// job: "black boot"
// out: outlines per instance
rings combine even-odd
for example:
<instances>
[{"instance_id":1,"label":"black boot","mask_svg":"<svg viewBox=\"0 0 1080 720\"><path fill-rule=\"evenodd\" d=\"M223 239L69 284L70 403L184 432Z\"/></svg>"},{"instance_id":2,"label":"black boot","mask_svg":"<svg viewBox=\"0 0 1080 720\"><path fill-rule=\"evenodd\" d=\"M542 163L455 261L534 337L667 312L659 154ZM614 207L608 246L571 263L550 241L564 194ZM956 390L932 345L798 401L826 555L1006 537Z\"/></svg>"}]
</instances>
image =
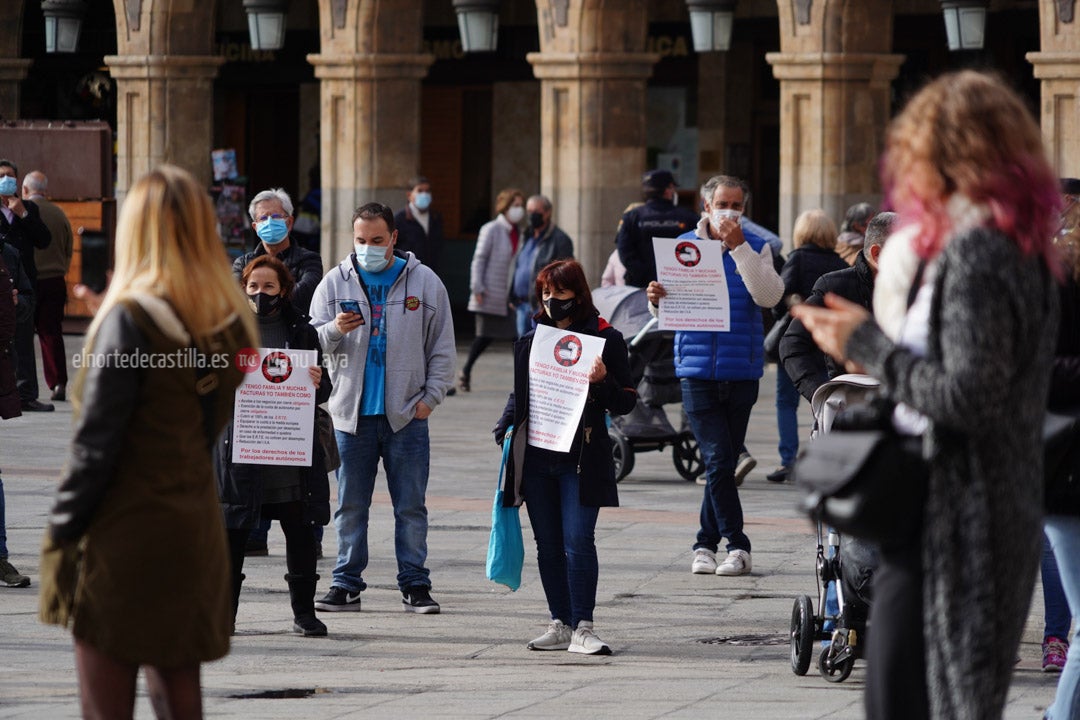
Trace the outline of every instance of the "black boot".
<instances>
[{"instance_id":1,"label":"black boot","mask_svg":"<svg viewBox=\"0 0 1080 720\"><path fill-rule=\"evenodd\" d=\"M315 617L314 600L316 584L319 576L315 574L314 578L306 578L302 576L286 574L285 578L289 587L291 605L294 616L294 631L308 637L322 637L327 635L327 626Z\"/></svg>"}]
</instances>

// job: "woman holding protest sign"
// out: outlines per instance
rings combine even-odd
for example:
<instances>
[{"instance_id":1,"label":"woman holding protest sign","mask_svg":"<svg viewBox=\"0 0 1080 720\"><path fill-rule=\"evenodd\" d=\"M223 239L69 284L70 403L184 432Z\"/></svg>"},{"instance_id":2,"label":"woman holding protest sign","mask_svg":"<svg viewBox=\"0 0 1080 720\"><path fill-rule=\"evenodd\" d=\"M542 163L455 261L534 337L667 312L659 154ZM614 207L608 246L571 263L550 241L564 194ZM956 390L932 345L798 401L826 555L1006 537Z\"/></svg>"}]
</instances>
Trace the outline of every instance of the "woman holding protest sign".
<instances>
[{"instance_id":1,"label":"woman holding protest sign","mask_svg":"<svg viewBox=\"0 0 1080 720\"><path fill-rule=\"evenodd\" d=\"M514 343L514 389L493 432L500 446L508 426L515 427L507 469L504 502L509 506L525 504L536 540L539 571L552 618L546 632L527 644L530 650L567 650L579 654L606 655L612 651L592 630L598 572L594 531L600 507L618 505L615 475L604 413L625 414L633 410L637 395L631 376L625 342L621 334L599 316L580 263L564 259L545 266L536 278L536 296L541 298L543 307L534 317L538 326ZM603 339L603 349L593 360L587 374L587 394L580 419L567 425L566 452L530 444L530 400L530 382L535 380L532 350L540 335L554 344L554 362L563 367L572 367L583 355L584 341L564 333L548 340L549 328Z\"/></svg>"},{"instance_id":2,"label":"woman holding protest sign","mask_svg":"<svg viewBox=\"0 0 1080 720\"><path fill-rule=\"evenodd\" d=\"M233 462L233 428L231 424L219 440L215 453L219 489L228 537L232 578L232 605L234 626L238 606L246 544L251 531L264 518L278 519L286 538L286 576L294 618L294 630L306 636L326 636L326 626L315 617L314 598L317 580L314 526L324 526L330 521L329 488L325 455L316 432L312 442L311 464L307 466L239 463ZM295 282L287 267L279 260L269 255L259 255L244 268L241 278L249 304L257 319L261 347L316 351L316 364L305 369L316 388L315 404L325 403L331 392L329 376L320 367L323 356L315 329L290 301Z\"/></svg>"}]
</instances>

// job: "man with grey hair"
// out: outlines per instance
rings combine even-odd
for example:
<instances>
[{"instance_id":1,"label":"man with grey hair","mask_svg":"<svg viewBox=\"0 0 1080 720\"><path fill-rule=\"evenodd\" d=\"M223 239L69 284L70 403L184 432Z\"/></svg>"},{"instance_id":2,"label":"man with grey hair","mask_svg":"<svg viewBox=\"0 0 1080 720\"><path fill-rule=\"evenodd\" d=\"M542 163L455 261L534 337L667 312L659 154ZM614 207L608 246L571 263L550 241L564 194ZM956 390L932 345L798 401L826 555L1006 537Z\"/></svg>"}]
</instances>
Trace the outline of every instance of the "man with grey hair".
<instances>
[{"instance_id":1,"label":"man with grey hair","mask_svg":"<svg viewBox=\"0 0 1080 720\"><path fill-rule=\"evenodd\" d=\"M68 376L62 328L67 291L65 278L73 256L73 234L70 222L62 210L45 197L49 181L43 172L36 170L25 174L22 183L22 198L36 204L42 221L49 230L51 241L45 248L34 248L34 258L38 273L34 323L40 346L44 376L53 401L65 401Z\"/></svg>"},{"instance_id":2,"label":"man with grey hair","mask_svg":"<svg viewBox=\"0 0 1080 720\"><path fill-rule=\"evenodd\" d=\"M870 203L863 202L852 205L848 208L837 239L836 251L849 265L853 265L859 252L863 247L865 234L870 220L875 216L876 210Z\"/></svg>"},{"instance_id":3,"label":"man with grey hair","mask_svg":"<svg viewBox=\"0 0 1080 720\"><path fill-rule=\"evenodd\" d=\"M816 281L806 303L816 306L824 306L824 295L831 292L871 309L879 256L885 242L892 230L897 215L892 212L883 212L874 216L867 225L862 251L857 254L852 267L825 274ZM797 319L793 319L780 342L779 351L781 363L801 395L809 400L818 387L832 378L844 372L844 368L819 350L803 324Z\"/></svg>"},{"instance_id":4,"label":"man with grey hair","mask_svg":"<svg viewBox=\"0 0 1080 720\"><path fill-rule=\"evenodd\" d=\"M571 238L552 222L552 204L549 198L538 194L527 198L526 207L529 230L524 244L513 260L511 274L510 305L515 308L517 333L519 337L532 330L532 317L539 308L539 300L535 293L535 280L540 270L554 260L573 259L573 244Z\"/></svg>"},{"instance_id":5,"label":"man with grey hair","mask_svg":"<svg viewBox=\"0 0 1080 720\"><path fill-rule=\"evenodd\" d=\"M296 283L292 298L292 305L304 315L308 315L312 296L323 276L321 256L291 242L290 234L293 224L293 204L288 194L281 187L258 192L251 201L248 211L252 221L252 228L261 242L253 250L237 258L233 265L233 273L239 280L246 265L259 255L268 254L282 261L292 274Z\"/></svg>"}]
</instances>

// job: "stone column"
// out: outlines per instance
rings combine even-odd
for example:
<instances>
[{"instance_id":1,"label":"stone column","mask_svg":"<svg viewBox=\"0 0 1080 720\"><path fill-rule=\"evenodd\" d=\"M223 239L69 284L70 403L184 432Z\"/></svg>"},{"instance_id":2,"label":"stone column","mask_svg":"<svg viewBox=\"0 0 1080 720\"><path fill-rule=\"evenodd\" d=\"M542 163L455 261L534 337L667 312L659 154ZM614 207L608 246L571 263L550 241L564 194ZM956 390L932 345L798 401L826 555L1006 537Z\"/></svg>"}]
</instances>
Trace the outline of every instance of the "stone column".
<instances>
[{"instance_id":1,"label":"stone column","mask_svg":"<svg viewBox=\"0 0 1080 720\"><path fill-rule=\"evenodd\" d=\"M355 54L309 55L308 59L321 83L321 143L323 260L328 266L335 264L352 249L352 213L358 205L370 201L379 201L395 207L401 203L404 182L419 168L420 134L420 82L435 58L429 54L359 53Z\"/></svg>"},{"instance_id":2,"label":"stone column","mask_svg":"<svg viewBox=\"0 0 1080 720\"><path fill-rule=\"evenodd\" d=\"M29 59L0 58L0 119L11 120L20 118L20 83L27 77L29 69L33 61Z\"/></svg>"},{"instance_id":3,"label":"stone column","mask_svg":"<svg viewBox=\"0 0 1080 720\"><path fill-rule=\"evenodd\" d=\"M788 238L798 213L818 206L838 222L851 204L864 201L878 204L881 200L877 167L885 129L890 117L890 83L897 75L904 56L891 54L810 52L806 53L770 53L765 56L781 85L781 165L779 235Z\"/></svg>"},{"instance_id":4,"label":"stone column","mask_svg":"<svg viewBox=\"0 0 1080 720\"><path fill-rule=\"evenodd\" d=\"M193 173L195 178L209 186L212 179L209 150L212 146L213 81L224 59L216 56L152 55L118 55L105 57L111 76L116 80L118 148L116 194L119 203L136 178L165 161L181 166Z\"/></svg>"},{"instance_id":5,"label":"stone column","mask_svg":"<svg viewBox=\"0 0 1080 720\"><path fill-rule=\"evenodd\" d=\"M1034 76L1041 80L1041 126L1048 155L1060 177L1080 177L1080 19L1070 3L1058 3L1053 0L1041 0L1039 4L1040 20L1041 51L1028 53L1026 57L1033 65Z\"/></svg>"},{"instance_id":6,"label":"stone column","mask_svg":"<svg viewBox=\"0 0 1080 720\"><path fill-rule=\"evenodd\" d=\"M631 52L571 53L567 52L537 52L526 56L541 84L541 192L552 199L558 223L574 240L576 257L582 264L590 283L597 283L614 245L615 231L628 198L640 198L640 178L645 165L645 116L646 82L659 55Z\"/></svg>"}]
</instances>

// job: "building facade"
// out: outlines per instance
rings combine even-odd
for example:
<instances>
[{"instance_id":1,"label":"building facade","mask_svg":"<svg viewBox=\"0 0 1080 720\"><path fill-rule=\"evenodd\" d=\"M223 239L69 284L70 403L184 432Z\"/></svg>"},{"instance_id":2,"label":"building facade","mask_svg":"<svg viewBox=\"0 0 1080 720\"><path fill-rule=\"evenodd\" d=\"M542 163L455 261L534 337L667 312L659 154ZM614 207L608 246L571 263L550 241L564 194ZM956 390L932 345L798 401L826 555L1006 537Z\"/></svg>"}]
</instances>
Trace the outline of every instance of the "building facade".
<instances>
[{"instance_id":1,"label":"building facade","mask_svg":"<svg viewBox=\"0 0 1080 720\"><path fill-rule=\"evenodd\" d=\"M598 281L624 206L638 198L640 173L653 165L672 167L688 191L710 175L723 172L746 177L754 191L753 217L787 237L799 211L820 206L838 221L850 203L881 200L876 171L885 127L908 93L928 77L964 65L993 68L1028 95L1042 125L1050 156L1061 175L1080 175L1080 31L1073 0L992 0L983 52L948 53L939 0L742 0L737 3L732 44L728 52L694 53L684 0L502 0L498 51L476 55L462 54L450 0L290 0L284 49L272 52L250 50L241 0L88 0L80 52L63 58L45 53L39 1L11 0L19 32L0 37L0 118L106 119L115 130L115 194L119 201L136 177L162 161L183 165L211 185L211 150L231 146L251 191L282 185L298 198L317 180L322 190L322 253L328 265L351 250L351 213L358 203L375 199L400 208L409 176L428 175L458 258L467 258L477 227L492 216L492 197L505 185L551 196L557 223L571 235L590 278ZM447 269L449 286L462 283L461 261Z\"/></svg>"}]
</instances>

